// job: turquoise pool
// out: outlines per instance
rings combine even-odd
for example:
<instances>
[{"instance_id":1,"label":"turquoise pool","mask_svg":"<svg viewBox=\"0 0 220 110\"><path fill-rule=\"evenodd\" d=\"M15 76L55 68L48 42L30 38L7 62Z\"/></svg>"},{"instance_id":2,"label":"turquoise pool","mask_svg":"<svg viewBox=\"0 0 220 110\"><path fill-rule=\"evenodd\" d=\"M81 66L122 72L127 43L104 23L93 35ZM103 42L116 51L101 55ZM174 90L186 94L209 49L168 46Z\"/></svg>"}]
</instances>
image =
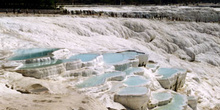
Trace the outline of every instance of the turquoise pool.
<instances>
[{"instance_id":1,"label":"turquoise pool","mask_svg":"<svg viewBox=\"0 0 220 110\"><path fill-rule=\"evenodd\" d=\"M171 93L164 92L160 92L158 93L153 93L153 95L152 95L154 99L158 100L159 101L169 100L172 96Z\"/></svg>"},{"instance_id":2,"label":"turquoise pool","mask_svg":"<svg viewBox=\"0 0 220 110\"><path fill-rule=\"evenodd\" d=\"M173 98L171 102L170 103L166 105L160 106L152 110L183 110L183 106L186 105L185 100L186 100L183 95L179 94L173 94Z\"/></svg>"},{"instance_id":3,"label":"turquoise pool","mask_svg":"<svg viewBox=\"0 0 220 110\"><path fill-rule=\"evenodd\" d=\"M103 54L104 62L107 64L115 64L123 62L130 59L134 59L136 56L137 55L142 53L132 52L122 52L120 53L107 53Z\"/></svg>"},{"instance_id":4,"label":"turquoise pool","mask_svg":"<svg viewBox=\"0 0 220 110\"><path fill-rule=\"evenodd\" d=\"M157 72L159 74L163 76L162 78L168 78L175 74L182 72L180 73L185 72L187 71L185 69L177 68L159 68Z\"/></svg>"},{"instance_id":5,"label":"turquoise pool","mask_svg":"<svg viewBox=\"0 0 220 110\"><path fill-rule=\"evenodd\" d=\"M127 69L123 72L126 72L126 75L133 75L135 73L140 72L144 72L144 69L139 67L131 67Z\"/></svg>"},{"instance_id":6,"label":"turquoise pool","mask_svg":"<svg viewBox=\"0 0 220 110\"><path fill-rule=\"evenodd\" d=\"M93 87L98 86L104 84L107 79L110 78L118 76L123 76L126 74L123 72L107 72L109 73L105 73L101 75L91 77L84 81L83 83L76 85L76 87L80 88Z\"/></svg>"},{"instance_id":7,"label":"turquoise pool","mask_svg":"<svg viewBox=\"0 0 220 110\"><path fill-rule=\"evenodd\" d=\"M131 76L127 78L124 82L124 84L131 87L138 86L144 86L148 84L149 82L150 84L150 80L145 78L141 76Z\"/></svg>"},{"instance_id":8,"label":"turquoise pool","mask_svg":"<svg viewBox=\"0 0 220 110\"><path fill-rule=\"evenodd\" d=\"M79 59L83 62L86 62L94 60L95 58L99 56L99 54L91 54L87 53L89 54L78 54L70 57L69 59Z\"/></svg>"},{"instance_id":9,"label":"turquoise pool","mask_svg":"<svg viewBox=\"0 0 220 110\"><path fill-rule=\"evenodd\" d=\"M178 70L174 68L159 68L157 73L163 76L163 78L168 78L172 76L173 75L178 73Z\"/></svg>"},{"instance_id":10,"label":"turquoise pool","mask_svg":"<svg viewBox=\"0 0 220 110\"><path fill-rule=\"evenodd\" d=\"M147 64L146 66L149 68L155 68L156 66L156 64Z\"/></svg>"},{"instance_id":11,"label":"turquoise pool","mask_svg":"<svg viewBox=\"0 0 220 110\"><path fill-rule=\"evenodd\" d=\"M13 55L10 59L9 57L9 60L23 60L35 58L43 57L47 56L51 53L57 50L60 50L56 48L32 48L30 49L22 49L16 50L14 53L14 57Z\"/></svg>"},{"instance_id":12,"label":"turquoise pool","mask_svg":"<svg viewBox=\"0 0 220 110\"><path fill-rule=\"evenodd\" d=\"M147 89L149 88L143 87L128 87L121 89L118 93L118 95L142 95L147 94L149 90Z\"/></svg>"}]
</instances>

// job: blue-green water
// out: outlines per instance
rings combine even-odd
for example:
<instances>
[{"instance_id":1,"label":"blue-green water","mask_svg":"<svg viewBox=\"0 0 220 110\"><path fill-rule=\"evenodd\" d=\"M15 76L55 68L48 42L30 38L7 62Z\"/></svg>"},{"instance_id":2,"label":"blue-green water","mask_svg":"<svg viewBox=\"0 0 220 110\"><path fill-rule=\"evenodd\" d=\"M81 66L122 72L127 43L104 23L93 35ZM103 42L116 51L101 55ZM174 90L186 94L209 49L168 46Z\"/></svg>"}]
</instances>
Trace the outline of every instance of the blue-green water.
<instances>
[{"instance_id":1,"label":"blue-green water","mask_svg":"<svg viewBox=\"0 0 220 110\"><path fill-rule=\"evenodd\" d=\"M164 79L165 78L168 78L177 73L178 73L178 70L174 68L159 68L158 70L158 74L162 75Z\"/></svg>"},{"instance_id":2,"label":"blue-green water","mask_svg":"<svg viewBox=\"0 0 220 110\"><path fill-rule=\"evenodd\" d=\"M144 69L139 67L131 67L127 69L123 72L126 72L126 75L131 75L137 72L144 72Z\"/></svg>"},{"instance_id":3,"label":"blue-green water","mask_svg":"<svg viewBox=\"0 0 220 110\"><path fill-rule=\"evenodd\" d=\"M91 77L84 81L83 83L76 85L76 87L81 88L91 87L98 86L104 84L107 79L113 77L126 75L125 74L124 72L107 72L109 73L105 73L101 75Z\"/></svg>"},{"instance_id":4,"label":"blue-green water","mask_svg":"<svg viewBox=\"0 0 220 110\"><path fill-rule=\"evenodd\" d=\"M69 62L77 61L79 59L62 59L61 61L64 63Z\"/></svg>"},{"instance_id":5,"label":"blue-green water","mask_svg":"<svg viewBox=\"0 0 220 110\"><path fill-rule=\"evenodd\" d=\"M15 51L15 55L12 57L8 59L11 60L23 60L35 58L43 57L47 56L51 53L57 50L60 50L56 48L51 48L53 49L49 48L32 48L30 49L20 49Z\"/></svg>"},{"instance_id":6,"label":"blue-green water","mask_svg":"<svg viewBox=\"0 0 220 110\"><path fill-rule=\"evenodd\" d=\"M155 68L156 66L156 64L147 64L147 67L150 68Z\"/></svg>"},{"instance_id":7,"label":"blue-green water","mask_svg":"<svg viewBox=\"0 0 220 110\"><path fill-rule=\"evenodd\" d=\"M83 62L87 62L92 60L99 56L99 54L91 54L87 53L89 54L81 54L75 55L70 57L69 59L79 59Z\"/></svg>"},{"instance_id":8,"label":"blue-green water","mask_svg":"<svg viewBox=\"0 0 220 110\"><path fill-rule=\"evenodd\" d=\"M107 64L115 64L123 62L129 59L134 59L136 56L137 55L141 53L133 52L122 52L120 53L107 53L103 54L104 62Z\"/></svg>"},{"instance_id":9,"label":"blue-green water","mask_svg":"<svg viewBox=\"0 0 220 110\"><path fill-rule=\"evenodd\" d=\"M182 106L183 107L184 104L185 106L185 99L183 95L177 94L173 94L173 98L171 102L170 103L166 105L160 106L154 109L155 110L183 110Z\"/></svg>"},{"instance_id":10,"label":"blue-green water","mask_svg":"<svg viewBox=\"0 0 220 110\"><path fill-rule=\"evenodd\" d=\"M144 87L128 87L121 89L118 93L118 95L143 95L147 93L148 93L149 89L148 91L148 88Z\"/></svg>"},{"instance_id":11,"label":"blue-green water","mask_svg":"<svg viewBox=\"0 0 220 110\"><path fill-rule=\"evenodd\" d=\"M170 99L172 97L171 93L161 92L157 93L155 93L153 94L153 98L159 100L157 101L162 101Z\"/></svg>"},{"instance_id":12,"label":"blue-green water","mask_svg":"<svg viewBox=\"0 0 220 110\"><path fill-rule=\"evenodd\" d=\"M186 70L185 69L177 68L159 68L157 73L163 76L162 78L168 78L175 74L179 73L180 72L186 72Z\"/></svg>"},{"instance_id":13,"label":"blue-green water","mask_svg":"<svg viewBox=\"0 0 220 110\"><path fill-rule=\"evenodd\" d=\"M145 78L141 76L130 76L132 77L128 77L124 82L124 84L126 84L128 86L133 86L131 87L137 86L141 86L145 85L150 82L150 80Z\"/></svg>"}]
</instances>

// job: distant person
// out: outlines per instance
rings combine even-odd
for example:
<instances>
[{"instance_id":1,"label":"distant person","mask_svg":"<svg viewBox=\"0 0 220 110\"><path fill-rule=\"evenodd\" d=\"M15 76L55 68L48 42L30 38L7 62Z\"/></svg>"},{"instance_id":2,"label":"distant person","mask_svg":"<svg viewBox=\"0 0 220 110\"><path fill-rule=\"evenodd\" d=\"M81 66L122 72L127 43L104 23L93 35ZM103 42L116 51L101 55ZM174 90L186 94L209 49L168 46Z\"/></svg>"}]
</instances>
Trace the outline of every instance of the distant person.
<instances>
[{"instance_id":1,"label":"distant person","mask_svg":"<svg viewBox=\"0 0 220 110\"><path fill-rule=\"evenodd\" d=\"M21 10L19 9L18 8L17 13L21 13Z\"/></svg>"},{"instance_id":2,"label":"distant person","mask_svg":"<svg viewBox=\"0 0 220 110\"><path fill-rule=\"evenodd\" d=\"M26 14L30 13L29 12L28 8L27 10L26 8Z\"/></svg>"},{"instance_id":3,"label":"distant person","mask_svg":"<svg viewBox=\"0 0 220 110\"><path fill-rule=\"evenodd\" d=\"M8 9L6 9L6 15L8 13Z\"/></svg>"},{"instance_id":4,"label":"distant person","mask_svg":"<svg viewBox=\"0 0 220 110\"><path fill-rule=\"evenodd\" d=\"M15 14L15 9L13 9L13 13Z\"/></svg>"}]
</instances>

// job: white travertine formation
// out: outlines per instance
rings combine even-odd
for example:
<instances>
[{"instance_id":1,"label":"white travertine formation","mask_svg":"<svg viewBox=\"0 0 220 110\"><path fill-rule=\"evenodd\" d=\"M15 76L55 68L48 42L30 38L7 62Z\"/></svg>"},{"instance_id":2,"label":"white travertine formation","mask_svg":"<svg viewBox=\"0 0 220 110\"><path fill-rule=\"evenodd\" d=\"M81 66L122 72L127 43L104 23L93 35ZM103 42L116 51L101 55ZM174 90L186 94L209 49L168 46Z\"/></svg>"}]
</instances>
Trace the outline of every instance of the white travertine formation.
<instances>
[{"instance_id":1,"label":"white travertine formation","mask_svg":"<svg viewBox=\"0 0 220 110\"><path fill-rule=\"evenodd\" d=\"M53 58L56 59L66 59L70 57L71 56L71 52L67 49L60 49L58 50L57 50L53 52L52 53Z\"/></svg>"},{"instance_id":2,"label":"white travertine formation","mask_svg":"<svg viewBox=\"0 0 220 110\"><path fill-rule=\"evenodd\" d=\"M81 18L80 16L74 17L67 15L66 16L48 17L4 17L0 18L0 35L1 37L0 50L18 49L26 47L31 48L42 47L57 48L68 48L73 53L85 53L96 52L100 53L105 52L112 52L130 49L141 51L149 53L149 59L159 63L162 67L180 67L185 68L192 72L187 75L185 85L177 92L185 93L186 89L190 89L194 96L201 96L199 98L198 109L203 110L218 109L220 104L218 100L220 96L219 92L220 88L219 75L220 71L219 67L220 63L219 51L220 51L219 45L220 27L218 23L190 22L151 19L153 20L134 18L121 18L91 17ZM202 14L200 19L205 19L209 17L212 19L216 19L211 10L215 8L208 8L208 10L204 7L202 11L207 11L214 16L209 16L205 14L199 13L194 14ZM174 11L175 8L170 8L176 6L158 6L152 10L161 10L166 9L165 12ZM198 11L197 8L191 7L179 7L178 11L186 10L194 10L194 12ZM104 89L106 90L95 94L95 90L92 92L96 95L90 95L98 97L103 94L108 93L108 89ZM152 72L151 78L155 80L155 74ZM191 75L197 75L199 76L195 78L191 77ZM184 15L177 14L181 19ZM113 87L107 81L108 87ZM158 85L154 90L161 88ZM68 81L66 82L61 82L64 83L73 83ZM0 103L7 100L2 99ZM158 82L152 79L153 83ZM114 70L114 68L110 68L108 70ZM197 17L192 14L191 17ZM5 78L1 77L3 82ZM131 9L129 6L126 10ZM58 89L57 91L64 90L62 89ZM61 80L66 79L62 77ZM52 82L50 79L48 83ZM181 85L183 83L177 82ZM2 68L1 71L6 69Z\"/></svg>"},{"instance_id":3,"label":"white travertine formation","mask_svg":"<svg viewBox=\"0 0 220 110\"><path fill-rule=\"evenodd\" d=\"M22 63L21 62L13 61L9 61L5 63L2 65L2 68L6 68L4 69L9 68L15 68L22 65Z\"/></svg>"},{"instance_id":4,"label":"white travertine formation","mask_svg":"<svg viewBox=\"0 0 220 110\"><path fill-rule=\"evenodd\" d=\"M157 79L159 83L160 83L163 88L168 89L169 89L173 90L178 91L176 90L184 85L187 72L185 69L172 68L162 68L160 69L165 69L164 71L159 73L161 76L160 75ZM156 71L158 72L161 70ZM170 71L168 70L170 69Z\"/></svg>"},{"instance_id":5,"label":"white travertine formation","mask_svg":"<svg viewBox=\"0 0 220 110\"><path fill-rule=\"evenodd\" d=\"M82 63L82 67L87 67L96 66L100 64L101 63L103 63L103 57L104 56L100 55L98 56L94 59L90 61L86 62L84 62Z\"/></svg>"},{"instance_id":6,"label":"white travertine formation","mask_svg":"<svg viewBox=\"0 0 220 110\"><path fill-rule=\"evenodd\" d=\"M163 88L168 89L174 90L176 87L177 80L178 74L175 74L170 77L165 79L161 78L157 78L158 82L160 83Z\"/></svg>"},{"instance_id":7,"label":"white travertine formation","mask_svg":"<svg viewBox=\"0 0 220 110\"><path fill-rule=\"evenodd\" d=\"M126 63L115 64L115 66L114 64L115 70L122 71L126 70L127 68L131 67L131 66L130 62L124 62Z\"/></svg>"},{"instance_id":8,"label":"white travertine formation","mask_svg":"<svg viewBox=\"0 0 220 110\"><path fill-rule=\"evenodd\" d=\"M136 57L139 59L139 65L142 66L146 66L146 63L147 65L149 55L147 54L141 54Z\"/></svg>"},{"instance_id":9,"label":"white travertine formation","mask_svg":"<svg viewBox=\"0 0 220 110\"><path fill-rule=\"evenodd\" d=\"M123 71L129 68L130 67L138 67L140 63L139 64L139 59L135 58L136 59L130 59L125 62L120 63L116 64L114 64L115 70L122 71Z\"/></svg>"},{"instance_id":10,"label":"white travertine formation","mask_svg":"<svg viewBox=\"0 0 220 110\"><path fill-rule=\"evenodd\" d=\"M175 83L177 83L176 86L177 89L183 87L183 86L185 83L186 76L187 74L187 70L183 69L177 69L179 70L177 82Z\"/></svg>"},{"instance_id":11,"label":"white travertine formation","mask_svg":"<svg viewBox=\"0 0 220 110\"><path fill-rule=\"evenodd\" d=\"M29 59L25 60L25 63L29 64L30 63L36 63L45 62L49 62L49 61L54 59L51 57L41 57L39 58Z\"/></svg>"},{"instance_id":12,"label":"white travertine formation","mask_svg":"<svg viewBox=\"0 0 220 110\"><path fill-rule=\"evenodd\" d=\"M147 109L147 104L149 100L150 92L150 90L144 87L128 87L123 89L122 89L117 93L114 95L114 101L118 102L127 107L135 110L143 110Z\"/></svg>"},{"instance_id":13,"label":"white travertine formation","mask_svg":"<svg viewBox=\"0 0 220 110\"><path fill-rule=\"evenodd\" d=\"M80 60L72 60L74 61L64 62L63 64L67 71L72 70L74 70L82 68L82 61Z\"/></svg>"},{"instance_id":14,"label":"white travertine formation","mask_svg":"<svg viewBox=\"0 0 220 110\"><path fill-rule=\"evenodd\" d=\"M71 76L77 77L81 76L86 77L90 76L96 73L95 72L94 70L90 68L84 68L86 67L78 69L67 71L61 75L64 77L73 77Z\"/></svg>"},{"instance_id":15,"label":"white travertine formation","mask_svg":"<svg viewBox=\"0 0 220 110\"><path fill-rule=\"evenodd\" d=\"M197 110L197 102L198 98L194 96L189 96L187 97L188 101L188 105L194 110Z\"/></svg>"},{"instance_id":16,"label":"white travertine formation","mask_svg":"<svg viewBox=\"0 0 220 110\"><path fill-rule=\"evenodd\" d=\"M139 63L139 59L138 60L137 58L128 60L130 63L132 68L133 67L138 67Z\"/></svg>"},{"instance_id":17,"label":"white travertine formation","mask_svg":"<svg viewBox=\"0 0 220 110\"><path fill-rule=\"evenodd\" d=\"M47 76L58 75L66 71L66 70L63 64L57 64L59 65L55 65L44 67L36 68L24 69L20 69L16 70L17 72L22 73L22 75L29 77L34 77L39 79L42 78L46 78L49 77Z\"/></svg>"}]
</instances>

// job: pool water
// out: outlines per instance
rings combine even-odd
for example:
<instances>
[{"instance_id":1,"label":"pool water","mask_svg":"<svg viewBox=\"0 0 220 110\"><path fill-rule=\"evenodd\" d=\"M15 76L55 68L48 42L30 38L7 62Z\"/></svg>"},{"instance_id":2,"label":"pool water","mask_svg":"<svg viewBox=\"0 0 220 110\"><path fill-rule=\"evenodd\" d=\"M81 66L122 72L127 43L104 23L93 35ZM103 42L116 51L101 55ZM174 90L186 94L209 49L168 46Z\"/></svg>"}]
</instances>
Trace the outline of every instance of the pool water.
<instances>
[{"instance_id":1,"label":"pool water","mask_svg":"<svg viewBox=\"0 0 220 110\"><path fill-rule=\"evenodd\" d=\"M156 68L156 64L147 64L146 66L149 68Z\"/></svg>"},{"instance_id":2,"label":"pool water","mask_svg":"<svg viewBox=\"0 0 220 110\"><path fill-rule=\"evenodd\" d=\"M178 73L178 70L174 68L159 68L157 73L163 76L162 78L168 78L172 76L173 75Z\"/></svg>"},{"instance_id":3,"label":"pool water","mask_svg":"<svg viewBox=\"0 0 220 110\"><path fill-rule=\"evenodd\" d=\"M107 72L109 73L105 73L101 75L91 77L84 81L83 83L76 85L76 87L80 88L93 87L98 86L104 84L107 79L110 78L120 76L125 76L125 73L123 72Z\"/></svg>"},{"instance_id":4,"label":"pool water","mask_svg":"<svg viewBox=\"0 0 220 110\"><path fill-rule=\"evenodd\" d=\"M126 61L130 59L133 59L139 54L141 53L133 52L122 52L120 53L107 53L103 54L104 62L107 64L115 64L120 63Z\"/></svg>"},{"instance_id":5,"label":"pool water","mask_svg":"<svg viewBox=\"0 0 220 110\"><path fill-rule=\"evenodd\" d=\"M135 73L140 72L144 72L144 69L143 69L139 67L131 67L127 69L123 72L126 72L126 75L133 75Z\"/></svg>"},{"instance_id":6,"label":"pool water","mask_svg":"<svg viewBox=\"0 0 220 110\"><path fill-rule=\"evenodd\" d=\"M99 54L80 54L72 56L68 59L79 59L83 62L86 62L94 60L95 58L99 56Z\"/></svg>"},{"instance_id":7,"label":"pool water","mask_svg":"<svg viewBox=\"0 0 220 110\"><path fill-rule=\"evenodd\" d=\"M187 72L186 69L176 68L159 68L157 73L163 76L162 78L168 78L175 74L179 73L183 73Z\"/></svg>"},{"instance_id":8,"label":"pool water","mask_svg":"<svg viewBox=\"0 0 220 110\"><path fill-rule=\"evenodd\" d=\"M141 86L147 85L149 82L150 84L150 80L145 78L146 77L140 76L131 76L127 78L124 82L124 84L128 86L128 87Z\"/></svg>"},{"instance_id":9,"label":"pool water","mask_svg":"<svg viewBox=\"0 0 220 110\"><path fill-rule=\"evenodd\" d=\"M149 90L147 89L149 88L143 87L127 87L122 89L116 94L121 95L142 95L147 94Z\"/></svg>"},{"instance_id":10,"label":"pool water","mask_svg":"<svg viewBox=\"0 0 220 110\"><path fill-rule=\"evenodd\" d=\"M8 59L11 60L23 60L36 58L48 56L49 54L57 50L60 50L56 48L32 48L30 49L20 49L15 51L15 55Z\"/></svg>"},{"instance_id":11,"label":"pool water","mask_svg":"<svg viewBox=\"0 0 220 110\"><path fill-rule=\"evenodd\" d=\"M179 94L173 94L173 98L171 102L170 103L166 105L160 106L152 110L183 110L183 106L186 105L185 99L186 100L184 97L186 96Z\"/></svg>"},{"instance_id":12,"label":"pool water","mask_svg":"<svg viewBox=\"0 0 220 110\"><path fill-rule=\"evenodd\" d=\"M172 96L171 93L164 92L160 92L158 93L153 93L153 95L152 95L154 99L158 100L159 101L169 100Z\"/></svg>"}]
</instances>

